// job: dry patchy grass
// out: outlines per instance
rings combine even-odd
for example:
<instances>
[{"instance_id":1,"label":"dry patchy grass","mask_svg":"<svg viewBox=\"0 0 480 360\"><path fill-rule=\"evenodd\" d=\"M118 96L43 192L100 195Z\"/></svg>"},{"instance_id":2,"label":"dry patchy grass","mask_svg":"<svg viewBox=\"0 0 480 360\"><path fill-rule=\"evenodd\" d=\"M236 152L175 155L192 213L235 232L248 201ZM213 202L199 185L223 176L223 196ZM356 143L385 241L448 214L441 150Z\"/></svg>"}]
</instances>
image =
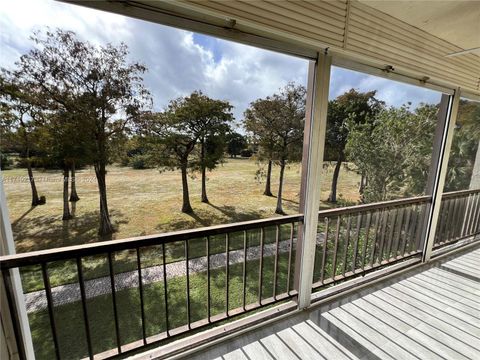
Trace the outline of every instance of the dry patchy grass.
<instances>
[{"instance_id":1,"label":"dry patchy grass","mask_svg":"<svg viewBox=\"0 0 480 360\"><path fill-rule=\"evenodd\" d=\"M229 159L216 170L208 174L207 190L211 204L205 204L200 202L200 176L189 179L191 199L194 215L187 215L180 212L181 198L180 172L176 171L160 172L156 169L138 170L115 166L109 166L107 177L108 199L112 220L117 229L112 239L123 238L164 232L275 216L276 198L263 196L264 183L254 179L259 165L252 159ZM5 188L17 250L23 252L100 241L97 235L98 213L98 190L93 169L87 168L77 172L77 190L81 200L74 205L74 219L62 222L62 180L60 171L36 171L37 185L40 195L46 195L47 205L30 208L30 187L28 182L11 181L17 177L26 175L26 169L17 169L2 171L5 181ZM287 214L298 213L301 165L292 163L286 171L284 191L284 209ZM355 203L358 199L358 175L343 168L340 176L338 194L347 201ZM328 196L333 167L329 166L324 169L321 198L325 200ZM278 185L278 168L274 167L271 191L276 192ZM328 204L321 202L320 207L328 207Z\"/></svg>"}]
</instances>

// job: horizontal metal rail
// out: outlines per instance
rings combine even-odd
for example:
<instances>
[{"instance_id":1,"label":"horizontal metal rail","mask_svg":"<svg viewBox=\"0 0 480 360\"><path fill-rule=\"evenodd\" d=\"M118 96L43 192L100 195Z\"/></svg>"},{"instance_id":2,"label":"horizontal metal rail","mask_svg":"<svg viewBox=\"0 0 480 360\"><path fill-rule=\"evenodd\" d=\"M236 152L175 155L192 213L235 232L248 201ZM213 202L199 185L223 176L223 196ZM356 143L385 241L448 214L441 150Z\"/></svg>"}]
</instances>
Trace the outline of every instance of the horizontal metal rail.
<instances>
[{"instance_id":1,"label":"horizontal metal rail","mask_svg":"<svg viewBox=\"0 0 480 360\"><path fill-rule=\"evenodd\" d=\"M144 247L170 243L192 239L196 239L205 237L258 229L263 227L267 227L303 221L303 214L298 214L272 218L264 219L193 229L132 238L115 240L72 246L43 250L4 256L0 256L0 270L31 265L39 264L43 262L48 262L96 255L125 250L130 250L140 247Z\"/></svg>"},{"instance_id":2,"label":"horizontal metal rail","mask_svg":"<svg viewBox=\"0 0 480 360\"><path fill-rule=\"evenodd\" d=\"M472 194L476 194L480 193L480 189L469 189L467 190L455 191L444 193L443 194L442 199L453 198Z\"/></svg>"}]
</instances>

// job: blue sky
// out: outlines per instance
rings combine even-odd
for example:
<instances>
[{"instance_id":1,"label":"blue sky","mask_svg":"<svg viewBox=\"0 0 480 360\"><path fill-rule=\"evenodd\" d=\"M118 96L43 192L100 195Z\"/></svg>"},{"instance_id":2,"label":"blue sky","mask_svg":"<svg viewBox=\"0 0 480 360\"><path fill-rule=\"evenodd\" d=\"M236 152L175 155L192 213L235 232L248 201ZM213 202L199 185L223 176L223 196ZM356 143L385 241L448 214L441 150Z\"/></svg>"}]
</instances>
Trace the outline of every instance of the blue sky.
<instances>
[{"instance_id":1,"label":"blue sky","mask_svg":"<svg viewBox=\"0 0 480 360\"><path fill-rule=\"evenodd\" d=\"M129 46L131 60L145 63L149 69L145 77L145 83L152 93L154 100L154 107L158 110L166 106L170 99L190 93L195 90L200 90L212 97L228 100L235 106L234 114L237 120L241 121L243 112L252 100L270 95L290 81L305 85L307 74L307 61L301 59L194 33L117 15L49 0L13 0L0 2L0 67L12 68L15 61L32 47L29 37L33 30L43 29L47 26L75 31L81 39L97 44L125 42ZM330 97L335 97L352 88L364 91L377 89L379 98L391 105L398 106L411 101L414 107L421 102L439 102L440 94L428 90L338 68L332 70Z\"/></svg>"}]
</instances>

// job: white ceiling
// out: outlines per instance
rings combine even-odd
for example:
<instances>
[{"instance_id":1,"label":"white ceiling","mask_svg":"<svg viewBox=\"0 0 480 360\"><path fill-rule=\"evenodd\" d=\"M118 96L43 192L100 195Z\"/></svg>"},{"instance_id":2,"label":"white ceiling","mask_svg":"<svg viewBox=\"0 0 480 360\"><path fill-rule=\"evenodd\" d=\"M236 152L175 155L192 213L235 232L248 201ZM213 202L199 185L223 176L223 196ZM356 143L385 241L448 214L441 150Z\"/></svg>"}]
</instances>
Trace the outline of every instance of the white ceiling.
<instances>
[{"instance_id":1,"label":"white ceiling","mask_svg":"<svg viewBox=\"0 0 480 360\"><path fill-rule=\"evenodd\" d=\"M410 1L396 0L390 1L368 0L358 0L361 2L438 37L458 46L464 49L480 47L480 1L466 1L462 0L454 1L433 0L427 1L420 0L416 1ZM479 49L475 53L480 55Z\"/></svg>"}]
</instances>

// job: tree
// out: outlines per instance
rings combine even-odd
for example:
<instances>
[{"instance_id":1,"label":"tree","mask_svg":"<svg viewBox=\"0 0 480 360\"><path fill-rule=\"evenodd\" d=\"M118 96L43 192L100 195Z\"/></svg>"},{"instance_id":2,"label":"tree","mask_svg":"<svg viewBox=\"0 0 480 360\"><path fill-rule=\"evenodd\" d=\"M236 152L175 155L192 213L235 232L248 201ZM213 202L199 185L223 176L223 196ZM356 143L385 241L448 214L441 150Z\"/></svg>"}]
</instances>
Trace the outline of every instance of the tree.
<instances>
[{"instance_id":1,"label":"tree","mask_svg":"<svg viewBox=\"0 0 480 360\"><path fill-rule=\"evenodd\" d=\"M190 95L171 100L165 112L151 113L146 113L142 121L144 138L147 145L150 162L161 168L174 169L180 169L182 178L182 192L183 198L181 212L192 214L193 210L190 203L188 181L188 170L194 171L200 169L202 173L202 200L207 200L205 186L205 169L215 167L224 149L223 138L228 128L226 123L233 118L230 112L231 106L226 102L211 99L199 92L194 92ZM195 153L197 143L200 148Z\"/></svg>"},{"instance_id":2,"label":"tree","mask_svg":"<svg viewBox=\"0 0 480 360\"><path fill-rule=\"evenodd\" d=\"M276 140L276 135L274 129L278 117L281 112L281 103L273 97L268 97L264 99L258 99L251 103L249 108L244 113L244 126L247 131L251 133L254 141L258 144L259 150L257 153L258 160L267 160L267 166L265 188L263 195L268 196L273 196L271 189L271 176Z\"/></svg>"},{"instance_id":3,"label":"tree","mask_svg":"<svg viewBox=\"0 0 480 360\"><path fill-rule=\"evenodd\" d=\"M433 137L436 123L437 105L422 105L412 112L407 105L399 108L391 107L383 110L371 121L360 124L350 124L349 136L346 146L346 152L349 161L353 161L360 171L366 175L368 180L363 196L364 202L384 201L400 195L416 195L424 193L431 160Z\"/></svg>"},{"instance_id":4,"label":"tree","mask_svg":"<svg viewBox=\"0 0 480 360\"><path fill-rule=\"evenodd\" d=\"M232 132L227 135L227 152L232 158L236 157L241 154L241 151L246 148L247 144L247 142L246 137L241 134L236 132Z\"/></svg>"},{"instance_id":5,"label":"tree","mask_svg":"<svg viewBox=\"0 0 480 360\"><path fill-rule=\"evenodd\" d=\"M34 207L45 203L45 197L39 197L32 168L32 151L37 147L38 141L38 131L39 125L35 118L39 116L39 110L36 104L34 89L24 86L17 81L12 73L2 69L2 73L0 77L0 119L3 132L8 132L13 141L19 144L26 163L27 171L31 188L31 193L32 197L31 206Z\"/></svg>"},{"instance_id":6,"label":"tree","mask_svg":"<svg viewBox=\"0 0 480 360\"><path fill-rule=\"evenodd\" d=\"M186 98L182 105L175 110L175 116L179 117L188 121L197 123L193 128L192 135L198 138L200 153L196 165L201 173L201 201L205 203L209 202L206 189L206 170L213 170L219 163L223 157L225 146L226 136L230 129L229 123L233 121L232 106L226 101L212 99L205 95L200 91L196 91Z\"/></svg>"},{"instance_id":7,"label":"tree","mask_svg":"<svg viewBox=\"0 0 480 360\"><path fill-rule=\"evenodd\" d=\"M454 133L450 154L448 167L444 191L451 191L464 190L469 188L474 169L475 161L478 153L480 153L478 149L480 136L480 106L475 102L464 100L460 100L457 121L457 127Z\"/></svg>"},{"instance_id":8,"label":"tree","mask_svg":"<svg viewBox=\"0 0 480 360\"><path fill-rule=\"evenodd\" d=\"M188 184L188 170L191 165L189 162L189 158L193 151L197 140L196 134L186 120L175 115L175 110L182 105L184 99L180 98L170 102L169 109L164 112L146 114L144 117L145 121L143 131L147 149L147 153L151 163L161 168L174 169L180 169L182 181L182 194L183 198L181 211L185 213L192 213L193 211L190 202Z\"/></svg>"},{"instance_id":9,"label":"tree","mask_svg":"<svg viewBox=\"0 0 480 360\"><path fill-rule=\"evenodd\" d=\"M63 220L69 220L71 217L69 202L79 201L76 191L75 180L75 164L82 165L90 162L94 150L89 141L89 138L85 132L79 132L77 129L82 127L81 119L77 119L74 113L69 113L61 109L57 111L44 116L41 137L41 145L46 155L46 161L51 167L62 169L63 179ZM69 195L69 185L71 185L70 198ZM75 141L71 140L75 137Z\"/></svg>"},{"instance_id":10,"label":"tree","mask_svg":"<svg viewBox=\"0 0 480 360\"><path fill-rule=\"evenodd\" d=\"M110 234L114 231L110 218L107 200L106 175L106 167L112 156L110 150L111 140L138 119L140 113L151 104L149 93L144 87L142 75L146 70L145 66L137 62L131 63L127 62L128 50L126 44L99 46L94 46L88 42L79 40L73 32L58 29L54 31L47 30L45 34L35 33L32 38L37 47L22 56L18 64L19 68L18 76L41 89L49 100L51 109L62 109L75 114L77 119L81 119L81 131L87 134L94 149L91 161L94 167L99 191L100 222L99 235L103 236Z\"/></svg>"},{"instance_id":11,"label":"tree","mask_svg":"<svg viewBox=\"0 0 480 360\"><path fill-rule=\"evenodd\" d=\"M337 187L339 175L342 163L346 160L345 149L348 137L349 131L348 123L355 124L363 124L372 119L382 108L384 103L375 98L376 91L364 92L364 93L351 89L333 100L329 101L327 120L326 145L326 155L328 160L332 160L336 162L332 180L331 189L329 196L328 201L334 203L337 201Z\"/></svg>"},{"instance_id":12,"label":"tree","mask_svg":"<svg viewBox=\"0 0 480 360\"><path fill-rule=\"evenodd\" d=\"M304 124L305 112L305 101L306 91L303 86L291 83L281 89L279 93L265 99L260 99L253 102L245 112L245 127L257 137L260 145L269 157L269 167L268 172L271 172L271 162L276 161L280 167L279 182L279 186L277 196L277 204L275 212L279 214L284 214L282 203L284 175L285 168L288 161L297 161L301 159Z\"/></svg>"}]
</instances>

